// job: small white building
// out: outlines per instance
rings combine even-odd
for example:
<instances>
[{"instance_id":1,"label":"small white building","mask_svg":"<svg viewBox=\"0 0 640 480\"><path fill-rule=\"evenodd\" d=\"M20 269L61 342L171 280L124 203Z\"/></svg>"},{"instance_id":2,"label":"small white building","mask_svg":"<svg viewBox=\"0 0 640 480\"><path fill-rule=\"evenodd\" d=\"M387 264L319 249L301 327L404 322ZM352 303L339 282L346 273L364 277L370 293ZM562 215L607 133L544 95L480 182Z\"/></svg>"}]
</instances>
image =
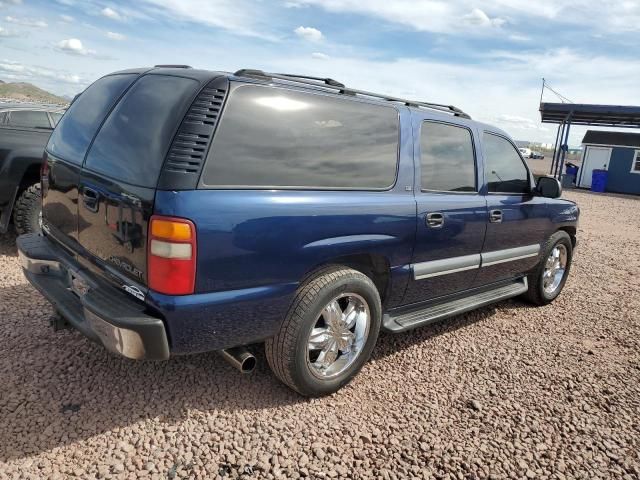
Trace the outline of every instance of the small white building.
<instances>
[{"instance_id":1,"label":"small white building","mask_svg":"<svg viewBox=\"0 0 640 480\"><path fill-rule=\"evenodd\" d=\"M583 139L583 146L582 165L576 179L577 187L591 188L593 171L596 169L607 170L606 191L620 193L640 194L640 133L588 130Z\"/></svg>"}]
</instances>

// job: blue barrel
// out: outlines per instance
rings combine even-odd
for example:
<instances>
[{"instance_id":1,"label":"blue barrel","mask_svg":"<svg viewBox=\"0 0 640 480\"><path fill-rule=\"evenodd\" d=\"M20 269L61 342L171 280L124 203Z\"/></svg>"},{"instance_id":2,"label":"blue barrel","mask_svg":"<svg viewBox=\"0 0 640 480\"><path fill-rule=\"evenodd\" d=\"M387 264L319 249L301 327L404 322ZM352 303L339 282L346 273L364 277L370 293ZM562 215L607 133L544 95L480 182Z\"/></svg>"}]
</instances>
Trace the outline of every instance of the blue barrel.
<instances>
[{"instance_id":1,"label":"blue barrel","mask_svg":"<svg viewBox=\"0 0 640 480\"><path fill-rule=\"evenodd\" d=\"M598 192L605 192L608 174L607 170L599 169L594 169L592 175L592 180L591 191Z\"/></svg>"},{"instance_id":2,"label":"blue barrel","mask_svg":"<svg viewBox=\"0 0 640 480\"><path fill-rule=\"evenodd\" d=\"M569 164L567 164L566 169L566 173L569 175L577 176L578 170L579 169L577 166Z\"/></svg>"}]
</instances>

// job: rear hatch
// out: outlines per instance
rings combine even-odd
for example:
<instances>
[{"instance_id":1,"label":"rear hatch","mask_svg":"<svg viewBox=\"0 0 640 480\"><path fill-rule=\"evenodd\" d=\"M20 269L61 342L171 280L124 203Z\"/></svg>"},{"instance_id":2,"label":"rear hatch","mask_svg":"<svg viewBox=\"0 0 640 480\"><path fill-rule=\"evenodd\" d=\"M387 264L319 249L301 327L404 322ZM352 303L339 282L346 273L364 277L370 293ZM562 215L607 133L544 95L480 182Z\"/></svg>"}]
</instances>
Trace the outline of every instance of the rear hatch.
<instances>
[{"instance_id":1,"label":"rear hatch","mask_svg":"<svg viewBox=\"0 0 640 480\"><path fill-rule=\"evenodd\" d=\"M202 80L158 70L142 73L119 75L120 88L107 89L103 78L90 87L73 104L60 122L47 148L50 168L48 190L43 200L45 228L61 242L71 248L81 262L134 294L145 291L147 283L147 233L148 223L153 212L156 187L167 154L182 119L202 87ZM81 163L70 161L63 147L71 134L90 139L84 149L86 153ZM83 118L92 115L85 110L91 106L91 96L100 97L104 105L101 118L93 126ZM60 203L60 198L66 198L66 208L56 214L53 203ZM64 180L55 175L56 171L64 174Z\"/></svg>"}]
</instances>

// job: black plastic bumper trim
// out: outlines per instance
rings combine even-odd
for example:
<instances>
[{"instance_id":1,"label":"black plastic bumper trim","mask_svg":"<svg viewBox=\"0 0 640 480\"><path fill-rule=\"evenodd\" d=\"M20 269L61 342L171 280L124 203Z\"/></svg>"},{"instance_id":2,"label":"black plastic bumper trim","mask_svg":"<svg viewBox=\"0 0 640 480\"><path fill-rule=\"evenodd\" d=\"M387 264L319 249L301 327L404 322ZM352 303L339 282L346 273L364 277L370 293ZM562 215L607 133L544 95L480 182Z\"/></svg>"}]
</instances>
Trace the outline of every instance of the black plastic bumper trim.
<instances>
[{"instance_id":1,"label":"black plastic bumper trim","mask_svg":"<svg viewBox=\"0 0 640 480\"><path fill-rule=\"evenodd\" d=\"M26 277L72 326L88 338L103 345L108 350L128 358L140 360L167 360L171 354L165 327L162 320L144 313L145 307L131 300L128 295L107 284L102 282L85 269L78 267L69 256L44 236L35 234L29 234L18 237L17 242L21 264Z\"/></svg>"}]
</instances>

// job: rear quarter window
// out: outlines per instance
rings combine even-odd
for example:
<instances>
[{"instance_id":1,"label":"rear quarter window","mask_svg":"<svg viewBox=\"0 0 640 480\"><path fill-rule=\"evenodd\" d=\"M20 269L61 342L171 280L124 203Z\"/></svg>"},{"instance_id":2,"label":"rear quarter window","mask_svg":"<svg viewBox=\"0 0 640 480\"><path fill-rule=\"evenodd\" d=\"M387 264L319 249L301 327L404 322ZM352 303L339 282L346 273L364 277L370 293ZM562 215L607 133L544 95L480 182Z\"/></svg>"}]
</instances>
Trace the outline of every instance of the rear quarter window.
<instances>
[{"instance_id":1,"label":"rear quarter window","mask_svg":"<svg viewBox=\"0 0 640 480\"><path fill-rule=\"evenodd\" d=\"M181 77L157 75L146 75L136 82L113 110L98 133L86 160L85 167L93 171L130 184L146 187L155 187L166 155L176 129L200 84L194 80Z\"/></svg>"},{"instance_id":2,"label":"rear quarter window","mask_svg":"<svg viewBox=\"0 0 640 480\"><path fill-rule=\"evenodd\" d=\"M51 153L60 158L76 164L82 164L89 145L101 123L111 107L136 78L136 74L123 74L103 77L92 84L72 103L67 112L61 119L50 138L47 149Z\"/></svg>"},{"instance_id":3,"label":"rear quarter window","mask_svg":"<svg viewBox=\"0 0 640 480\"><path fill-rule=\"evenodd\" d=\"M241 86L231 94L207 159L201 183L204 188L297 188L377 190L390 188L395 183L397 166L399 132L397 111L390 107L337 98L325 95L256 86Z\"/></svg>"}]
</instances>

